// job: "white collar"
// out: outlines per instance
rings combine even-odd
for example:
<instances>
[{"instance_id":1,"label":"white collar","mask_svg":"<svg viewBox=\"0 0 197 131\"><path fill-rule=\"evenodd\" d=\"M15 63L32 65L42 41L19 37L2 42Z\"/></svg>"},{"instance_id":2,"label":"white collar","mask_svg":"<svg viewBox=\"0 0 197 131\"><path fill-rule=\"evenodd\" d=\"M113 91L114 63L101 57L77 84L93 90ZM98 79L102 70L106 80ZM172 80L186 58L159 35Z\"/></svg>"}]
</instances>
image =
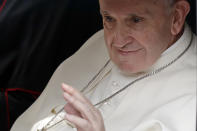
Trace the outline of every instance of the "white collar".
<instances>
[{"instance_id":1,"label":"white collar","mask_svg":"<svg viewBox=\"0 0 197 131\"><path fill-rule=\"evenodd\" d=\"M185 51L191 42L192 37L192 33L188 25L186 23L185 26L184 31L182 35L170 48L166 50L156 62L155 64L154 64L147 70L144 72L151 72L163 67L164 66L170 63L176 59L180 55Z\"/></svg>"}]
</instances>

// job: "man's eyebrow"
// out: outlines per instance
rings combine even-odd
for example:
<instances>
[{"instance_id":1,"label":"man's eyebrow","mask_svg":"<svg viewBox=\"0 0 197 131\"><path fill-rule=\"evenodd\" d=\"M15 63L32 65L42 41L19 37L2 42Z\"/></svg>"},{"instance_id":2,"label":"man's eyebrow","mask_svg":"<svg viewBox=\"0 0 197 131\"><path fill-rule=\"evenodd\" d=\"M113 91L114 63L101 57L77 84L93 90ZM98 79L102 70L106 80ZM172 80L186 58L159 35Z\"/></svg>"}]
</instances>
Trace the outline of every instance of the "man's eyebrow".
<instances>
[{"instance_id":1,"label":"man's eyebrow","mask_svg":"<svg viewBox=\"0 0 197 131\"><path fill-rule=\"evenodd\" d=\"M106 11L104 11L100 9L100 13L103 14L110 14Z\"/></svg>"},{"instance_id":2,"label":"man's eyebrow","mask_svg":"<svg viewBox=\"0 0 197 131\"><path fill-rule=\"evenodd\" d=\"M145 16L152 17L152 13L147 9L142 13L138 14L139 13L130 13L129 16Z\"/></svg>"}]
</instances>

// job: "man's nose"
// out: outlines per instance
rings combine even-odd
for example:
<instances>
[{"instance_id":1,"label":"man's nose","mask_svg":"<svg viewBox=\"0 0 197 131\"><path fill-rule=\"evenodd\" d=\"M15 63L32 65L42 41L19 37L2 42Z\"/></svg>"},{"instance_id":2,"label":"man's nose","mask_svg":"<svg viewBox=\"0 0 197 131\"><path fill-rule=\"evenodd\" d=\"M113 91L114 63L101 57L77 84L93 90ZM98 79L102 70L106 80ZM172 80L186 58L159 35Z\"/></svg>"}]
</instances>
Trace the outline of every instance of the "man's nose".
<instances>
[{"instance_id":1,"label":"man's nose","mask_svg":"<svg viewBox=\"0 0 197 131\"><path fill-rule=\"evenodd\" d=\"M127 44L132 42L133 40L132 36L130 34L127 28L129 27L125 27L119 26L119 28L118 26L114 32L113 46L119 47L119 48L123 47Z\"/></svg>"}]
</instances>

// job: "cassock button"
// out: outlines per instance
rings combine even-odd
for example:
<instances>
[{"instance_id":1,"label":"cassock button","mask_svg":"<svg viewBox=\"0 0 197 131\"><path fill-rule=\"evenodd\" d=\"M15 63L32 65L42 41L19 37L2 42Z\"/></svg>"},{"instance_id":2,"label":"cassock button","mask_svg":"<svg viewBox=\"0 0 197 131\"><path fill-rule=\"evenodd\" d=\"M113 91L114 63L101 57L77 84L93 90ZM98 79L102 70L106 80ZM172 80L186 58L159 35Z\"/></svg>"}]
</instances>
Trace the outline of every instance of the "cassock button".
<instances>
[{"instance_id":1,"label":"cassock button","mask_svg":"<svg viewBox=\"0 0 197 131\"><path fill-rule=\"evenodd\" d=\"M112 81L112 86L116 86L116 87L120 85L115 81Z\"/></svg>"},{"instance_id":2,"label":"cassock button","mask_svg":"<svg viewBox=\"0 0 197 131\"><path fill-rule=\"evenodd\" d=\"M110 102L105 102L104 105L110 105Z\"/></svg>"}]
</instances>

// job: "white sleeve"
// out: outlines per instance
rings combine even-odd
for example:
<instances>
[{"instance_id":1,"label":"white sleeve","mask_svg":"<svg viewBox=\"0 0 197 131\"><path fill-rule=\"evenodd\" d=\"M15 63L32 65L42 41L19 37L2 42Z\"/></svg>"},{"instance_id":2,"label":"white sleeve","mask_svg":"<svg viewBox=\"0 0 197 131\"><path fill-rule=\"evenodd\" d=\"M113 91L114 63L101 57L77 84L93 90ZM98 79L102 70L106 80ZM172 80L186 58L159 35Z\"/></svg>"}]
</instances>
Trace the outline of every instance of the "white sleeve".
<instances>
[{"instance_id":1,"label":"white sleeve","mask_svg":"<svg viewBox=\"0 0 197 131\"><path fill-rule=\"evenodd\" d=\"M192 95L185 97L177 100L171 103L166 105L157 111L152 114L145 120L144 120L135 127L137 128L130 130L133 131L196 131L196 95L194 96L190 96ZM172 109L176 106L176 110Z\"/></svg>"}]
</instances>

